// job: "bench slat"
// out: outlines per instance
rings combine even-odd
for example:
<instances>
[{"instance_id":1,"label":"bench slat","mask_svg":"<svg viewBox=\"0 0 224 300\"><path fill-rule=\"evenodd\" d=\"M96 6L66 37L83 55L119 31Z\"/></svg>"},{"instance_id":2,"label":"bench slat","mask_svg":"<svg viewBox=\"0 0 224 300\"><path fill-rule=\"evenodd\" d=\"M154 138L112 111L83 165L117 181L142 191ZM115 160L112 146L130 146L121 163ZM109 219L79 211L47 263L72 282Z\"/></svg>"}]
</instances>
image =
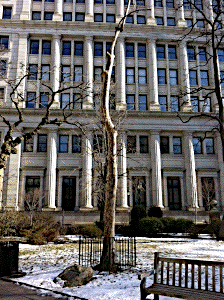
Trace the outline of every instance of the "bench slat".
<instances>
[{"instance_id":1,"label":"bench slat","mask_svg":"<svg viewBox=\"0 0 224 300\"><path fill-rule=\"evenodd\" d=\"M220 266L220 292L223 292L223 268L224 267Z\"/></svg>"},{"instance_id":2,"label":"bench slat","mask_svg":"<svg viewBox=\"0 0 224 300\"><path fill-rule=\"evenodd\" d=\"M201 289L201 265L198 265L198 289Z\"/></svg>"},{"instance_id":3,"label":"bench slat","mask_svg":"<svg viewBox=\"0 0 224 300\"><path fill-rule=\"evenodd\" d=\"M185 263L185 287L188 287L188 263Z\"/></svg>"},{"instance_id":4,"label":"bench slat","mask_svg":"<svg viewBox=\"0 0 224 300\"><path fill-rule=\"evenodd\" d=\"M208 291L208 267L206 264L205 269L205 290Z\"/></svg>"},{"instance_id":5,"label":"bench slat","mask_svg":"<svg viewBox=\"0 0 224 300\"><path fill-rule=\"evenodd\" d=\"M181 286L182 278L182 263L179 263L179 286Z\"/></svg>"}]
</instances>

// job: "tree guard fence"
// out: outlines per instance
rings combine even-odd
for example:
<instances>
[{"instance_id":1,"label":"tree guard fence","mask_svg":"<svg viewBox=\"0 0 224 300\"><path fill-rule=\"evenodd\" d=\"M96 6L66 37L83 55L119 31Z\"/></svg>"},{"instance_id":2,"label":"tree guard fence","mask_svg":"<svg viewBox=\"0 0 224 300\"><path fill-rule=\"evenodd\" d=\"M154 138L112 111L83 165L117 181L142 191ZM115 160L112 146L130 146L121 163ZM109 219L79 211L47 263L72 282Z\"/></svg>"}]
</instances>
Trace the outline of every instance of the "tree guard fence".
<instances>
[{"instance_id":1,"label":"tree guard fence","mask_svg":"<svg viewBox=\"0 0 224 300\"><path fill-rule=\"evenodd\" d=\"M136 266L136 241L135 237L121 238L110 238L111 245L110 249L114 248L115 263L122 268L127 268L131 267ZM94 266L100 263L100 259L102 254L103 248L103 238L95 238L79 237L79 265L86 266Z\"/></svg>"}]
</instances>

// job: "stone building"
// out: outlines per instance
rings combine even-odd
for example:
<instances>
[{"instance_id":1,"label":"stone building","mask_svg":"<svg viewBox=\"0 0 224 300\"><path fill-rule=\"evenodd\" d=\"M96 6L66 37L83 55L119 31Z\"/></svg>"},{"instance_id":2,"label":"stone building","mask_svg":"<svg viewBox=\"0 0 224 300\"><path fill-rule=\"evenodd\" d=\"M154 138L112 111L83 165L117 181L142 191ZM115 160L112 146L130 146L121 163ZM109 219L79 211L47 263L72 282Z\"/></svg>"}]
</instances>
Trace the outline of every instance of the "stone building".
<instances>
[{"instance_id":1,"label":"stone building","mask_svg":"<svg viewBox=\"0 0 224 300\"><path fill-rule=\"evenodd\" d=\"M217 112L217 102L213 94L202 103L203 90L192 96L190 94L180 97L181 92L202 86L211 86L213 81L213 73L211 61L204 63L207 54L211 49L205 45L202 38L196 38L205 25L201 15L186 3L182 5L181 0L135 0L130 9L142 8L127 18L125 30L121 33L116 46L116 59L113 77L115 83L112 89L114 115L123 115L119 128L119 187L117 201L117 223L128 222L130 209L133 205L141 203L148 209L152 206L159 206L164 210L164 214L174 216L191 216L196 209L202 221L208 206L203 190L205 184L209 182L211 198L218 200L218 209L222 210L224 203L224 179L221 141L219 135L212 130L216 124L204 117L194 119L184 124L177 116L178 110L185 118L202 111L213 114ZM0 4L0 41L1 45L0 60L0 69L2 76L11 80L23 76L26 69L30 71L30 75L19 87L19 92L27 100L20 104L25 114L25 120L19 130L25 131L35 127L49 99L49 91L43 83L52 87L55 92L63 79L67 84L84 82L93 92L75 102L78 95L77 91L72 89L56 95L54 104L51 110L52 117L58 116L69 102L73 102L72 113L73 122L85 123L85 133L81 128L67 124L59 126L44 126L35 138L19 146L17 154L11 155L4 175L2 196L0 206L6 209L24 210L24 195L36 187L40 190L40 205L43 210L53 211L67 223L78 222L92 222L99 219L98 200L94 192L97 182L96 161L94 161L94 148L98 144L98 150L103 151L102 133L96 129L98 91L100 87L101 73L106 63L106 52L110 47L116 25L124 14L127 0L2 0ZM10 89L3 77L0 82L1 112L13 120L17 116L10 100ZM197 22L196 27L186 39L180 39L189 30L188 26ZM224 66L224 47L219 52L220 70ZM1 120L0 125L2 141L6 130L6 125ZM205 9L206 15L211 12ZM203 4L198 0L198 6Z\"/></svg>"}]
</instances>

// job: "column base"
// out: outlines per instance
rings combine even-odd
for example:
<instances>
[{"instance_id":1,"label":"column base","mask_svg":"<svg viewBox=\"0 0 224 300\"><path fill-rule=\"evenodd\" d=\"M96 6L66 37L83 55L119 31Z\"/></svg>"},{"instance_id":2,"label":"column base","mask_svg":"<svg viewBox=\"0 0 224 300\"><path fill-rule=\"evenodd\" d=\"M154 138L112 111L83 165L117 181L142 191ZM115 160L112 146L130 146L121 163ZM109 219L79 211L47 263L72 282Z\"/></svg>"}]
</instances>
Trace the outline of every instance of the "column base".
<instances>
[{"instance_id":1,"label":"column base","mask_svg":"<svg viewBox=\"0 0 224 300\"><path fill-rule=\"evenodd\" d=\"M121 111L124 110L122 111L126 110L126 103L116 103L116 109Z\"/></svg>"},{"instance_id":2,"label":"column base","mask_svg":"<svg viewBox=\"0 0 224 300\"><path fill-rule=\"evenodd\" d=\"M51 105L50 109L59 109L60 108L60 104L57 100L57 102L55 102Z\"/></svg>"},{"instance_id":3,"label":"column base","mask_svg":"<svg viewBox=\"0 0 224 300\"><path fill-rule=\"evenodd\" d=\"M146 24L149 25L153 26L157 25L155 19L156 18L149 17L148 19L147 17Z\"/></svg>"},{"instance_id":4,"label":"column base","mask_svg":"<svg viewBox=\"0 0 224 300\"><path fill-rule=\"evenodd\" d=\"M91 102L85 102L87 103L83 103L83 109L86 110L93 110L93 103Z\"/></svg>"},{"instance_id":5,"label":"column base","mask_svg":"<svg viewBox=\"0 0 224 300\"><path fill-rule=\"evenodd\" d=\"M184 112L192 112L192 105L188 103L184 104L181 108L181 111Z\"/></svg>"},{"instance_id":6,"label":"column base","mask_svg":"<svg viewBox=\"0 0 224 300\"><path fill-rule=\"evenodd\" d=\"M27 11L23 12L20 14L20 20L29 20L30 18L30 13Z\"/></svg>"},{"instance_id":7,"label":"column base","mask_svg":"<svg viewBox=\"0 0 224 300\"><path fill-rule=\"evenodd\" d=\"M80 207L79 211L82 212L94 211L98 209L96 208L95 208L92 206L83 206L81 207Z\"/></svg>"},{"instance_id":8,"label":"column base","mask_svg":"<svg viewBox=\"0 0 224 300\"><path fill-rule=\"evenodd\" d=\"M179 19L177 22L177 26L180 27L187 27L187 24L185 19Z\"/></svg>"},{"instance_id":9,"label":"column base","mask_svg":"<svg viewBox=\"0 0 224 300\"><path fill-rule=\"evenodd\" d=\"M160 111L160 105L158 104L153 103L151 104L150 102L149 107L149 111Z\"/></svg>"},{"instance_id":10,"label":"column base","mask_svg":"<svg viewBox=\"0 0 224 300\"><path fill-rule=\"evenodd\" d=\"M56 209L56 207L46 207L42 208L42 211L45 212L49 212L57 210Z\"/></svg>"},{"instance_id":11,"label":"column base","mask_svg":"<svg viewBox=\"0 0 224 300\"><path fill-rule=\"evenodd\" d=\"M87 14L85 17L85 22L94 22L94 18L93 15Z\"/></svg>"},{"instance_id":12,"label":"column base","mask_svg":"<svg viewBox=\"0 0 224 300\"><path fill-rule=\"evenodd\" d=\"M120 21L124 16L123 15L119 15L117 16L116 17L116 23L119 23Z\"/></svg>"},{"instance_id":13,"label":"column base","mask_svg":"<svg viewBox=\"0 0 224 300\"><path fill-rule=\"evenodd\" d=\"M191 212L195 212L195 210L199 211L199 207L198 206L194 207L190 206L192 207L188 207L187 210Z\"/></svg>"},{"instance_id":14,"label":"column base","mask_svg":"<svg viewBox=\"0 0 224 300\"><path fill-rule=\"evenodd\" d=\"M219 107L218 103L217 103L213 105L213 112L218 113L219 111Z\"/></svg>"},{"instance_id":15,"label":"column base","mask_svg":"<svg viewBox=\"0 0 224 300\"><path fill-rule=\"evenodd\" d=\"M126 207L124 206L118 206L117 208L116 206L116 211L119 212L130 212L131 210L131 208L127 206Z\"/></svg>"},{"instance_id":16,"label":"column base","mask_svg":"<svg viewBox=\"0 0 224 300\"><path fill-rule=\"evenodd\" d=\"M62 14L56 13L53 14L53 19L51 20L56 21L62 21L63 19L63 18Z\"/></svg>"}]
</instances>

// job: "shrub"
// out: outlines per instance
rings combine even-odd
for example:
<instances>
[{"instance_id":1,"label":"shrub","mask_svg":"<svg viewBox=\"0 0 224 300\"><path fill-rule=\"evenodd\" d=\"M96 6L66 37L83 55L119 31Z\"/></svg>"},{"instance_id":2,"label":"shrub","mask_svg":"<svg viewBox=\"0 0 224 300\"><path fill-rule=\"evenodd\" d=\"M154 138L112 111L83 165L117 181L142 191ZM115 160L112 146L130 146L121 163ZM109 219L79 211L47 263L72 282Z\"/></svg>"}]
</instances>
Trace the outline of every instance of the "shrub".
<instances>
[{"instance_id":1,"label":"shrub","mask_svg":"<svg viewBox=\"0 0 224 300\"><path fill-rule=\"evenodd\" d=\"M100 221L96 221L96 226L103 231L104 231L104 221L102 220Z\"/></svg>"},{"instance_id":2,"label":"shrub","mask_svg":"<svg viewBox=\"0 0 224 300\"><path fill-rule=\"evenodd\" d=\"M220 220L214 220L207 226L206 230L208 230L209 234L212 236L216 237L216 239L219 239L219 233L222 221Z\"/></svg>"},{"instance_id":3,"label":"shrub","mask_svg":"<svg viewBox=\"0 0 224 300\"><path fill-rule=\"evenodd\" d=\"M163 213L160 207L156 207L154 206L150 208L148 212L148 216L151 217L161 218L163 215Z\"/></svg>"},{"instance_id":4,"label":"shrub","mask_svg":"<svg viewBox=\"0 0 224 300\"><path fill-rule=\"evenodd\" d=\"M144 218L139 221L139 231L141 235L149 237L150 236L154 236L158 234L159 233L163 232L164 226L160 219L159 218L151 217L146 217L148 218Z\"/></svg>"},{"instance_id":5,"label":"shrub","mask_svg":"<svg viewBox=\"0 0 224 300\"><path fill-rule=\"evenodd\" d=\"M138 226L140 219L145 218L147 216L145 208L141 205L136 205L132 208L131 215L131 225L134 226Z\"/></svg>"},{"instance_id":6,"label":"shrub","mask_svg":"<svg viewBox=\"0 0 224 300\"><path fill-rule=\"evenodd\" d=\"M175 224L176 222L175 227L175 232L178 233L186 233L193 229L194 225L194 222L190 220L182 218L178 218L177 220L176 218Z\"/></svg>"},{"instance_id":7,"label":"shrub","mask_svg":"<svg viewBox=\"0 0 224 300\"><path fill-rule=\"evenodd\" d=\"M10 211L5 211L0 214L0 236L12 236L19 235L22 230L28 226L29 222L29 220L26 214L22 212Z\"/></svg>"},{"instance_id":8,"label":"shrub","mask_svg":"<svg viewBox=\"0 0 224 300\"><path fill-rule=\"evenodd\" d=\"M174 233L175 231L176 222L175 219L174 219L170 217L163 217L159 220L161 220L164 226L164 232L167 233Z\"/></svg>"},{"instance_id":9,"label":"shrub","mask_svg":"<svg viewBox=\"0 0 224 300\"><path fill-rule=\"evenodd\" d=\"M86 226L85 226L81 228L80 229L80 234L82 234L84 236L92 238L100 238L102 235L102 231L97 226L93 225L88 225Z\"/></svg>"},{"instance_id":10,"label":"shrub","mask_svg":"<svg viewBox=\"0 0 224 300\"><path fill-rule=\"evenodd\" d=\"M67 225L69 226L64 225L62 230L64 233L62 234L67 235L65 234L70 235L77 235L79 232L78 226L74 225Z\"/></svg>"}]
</instances>

